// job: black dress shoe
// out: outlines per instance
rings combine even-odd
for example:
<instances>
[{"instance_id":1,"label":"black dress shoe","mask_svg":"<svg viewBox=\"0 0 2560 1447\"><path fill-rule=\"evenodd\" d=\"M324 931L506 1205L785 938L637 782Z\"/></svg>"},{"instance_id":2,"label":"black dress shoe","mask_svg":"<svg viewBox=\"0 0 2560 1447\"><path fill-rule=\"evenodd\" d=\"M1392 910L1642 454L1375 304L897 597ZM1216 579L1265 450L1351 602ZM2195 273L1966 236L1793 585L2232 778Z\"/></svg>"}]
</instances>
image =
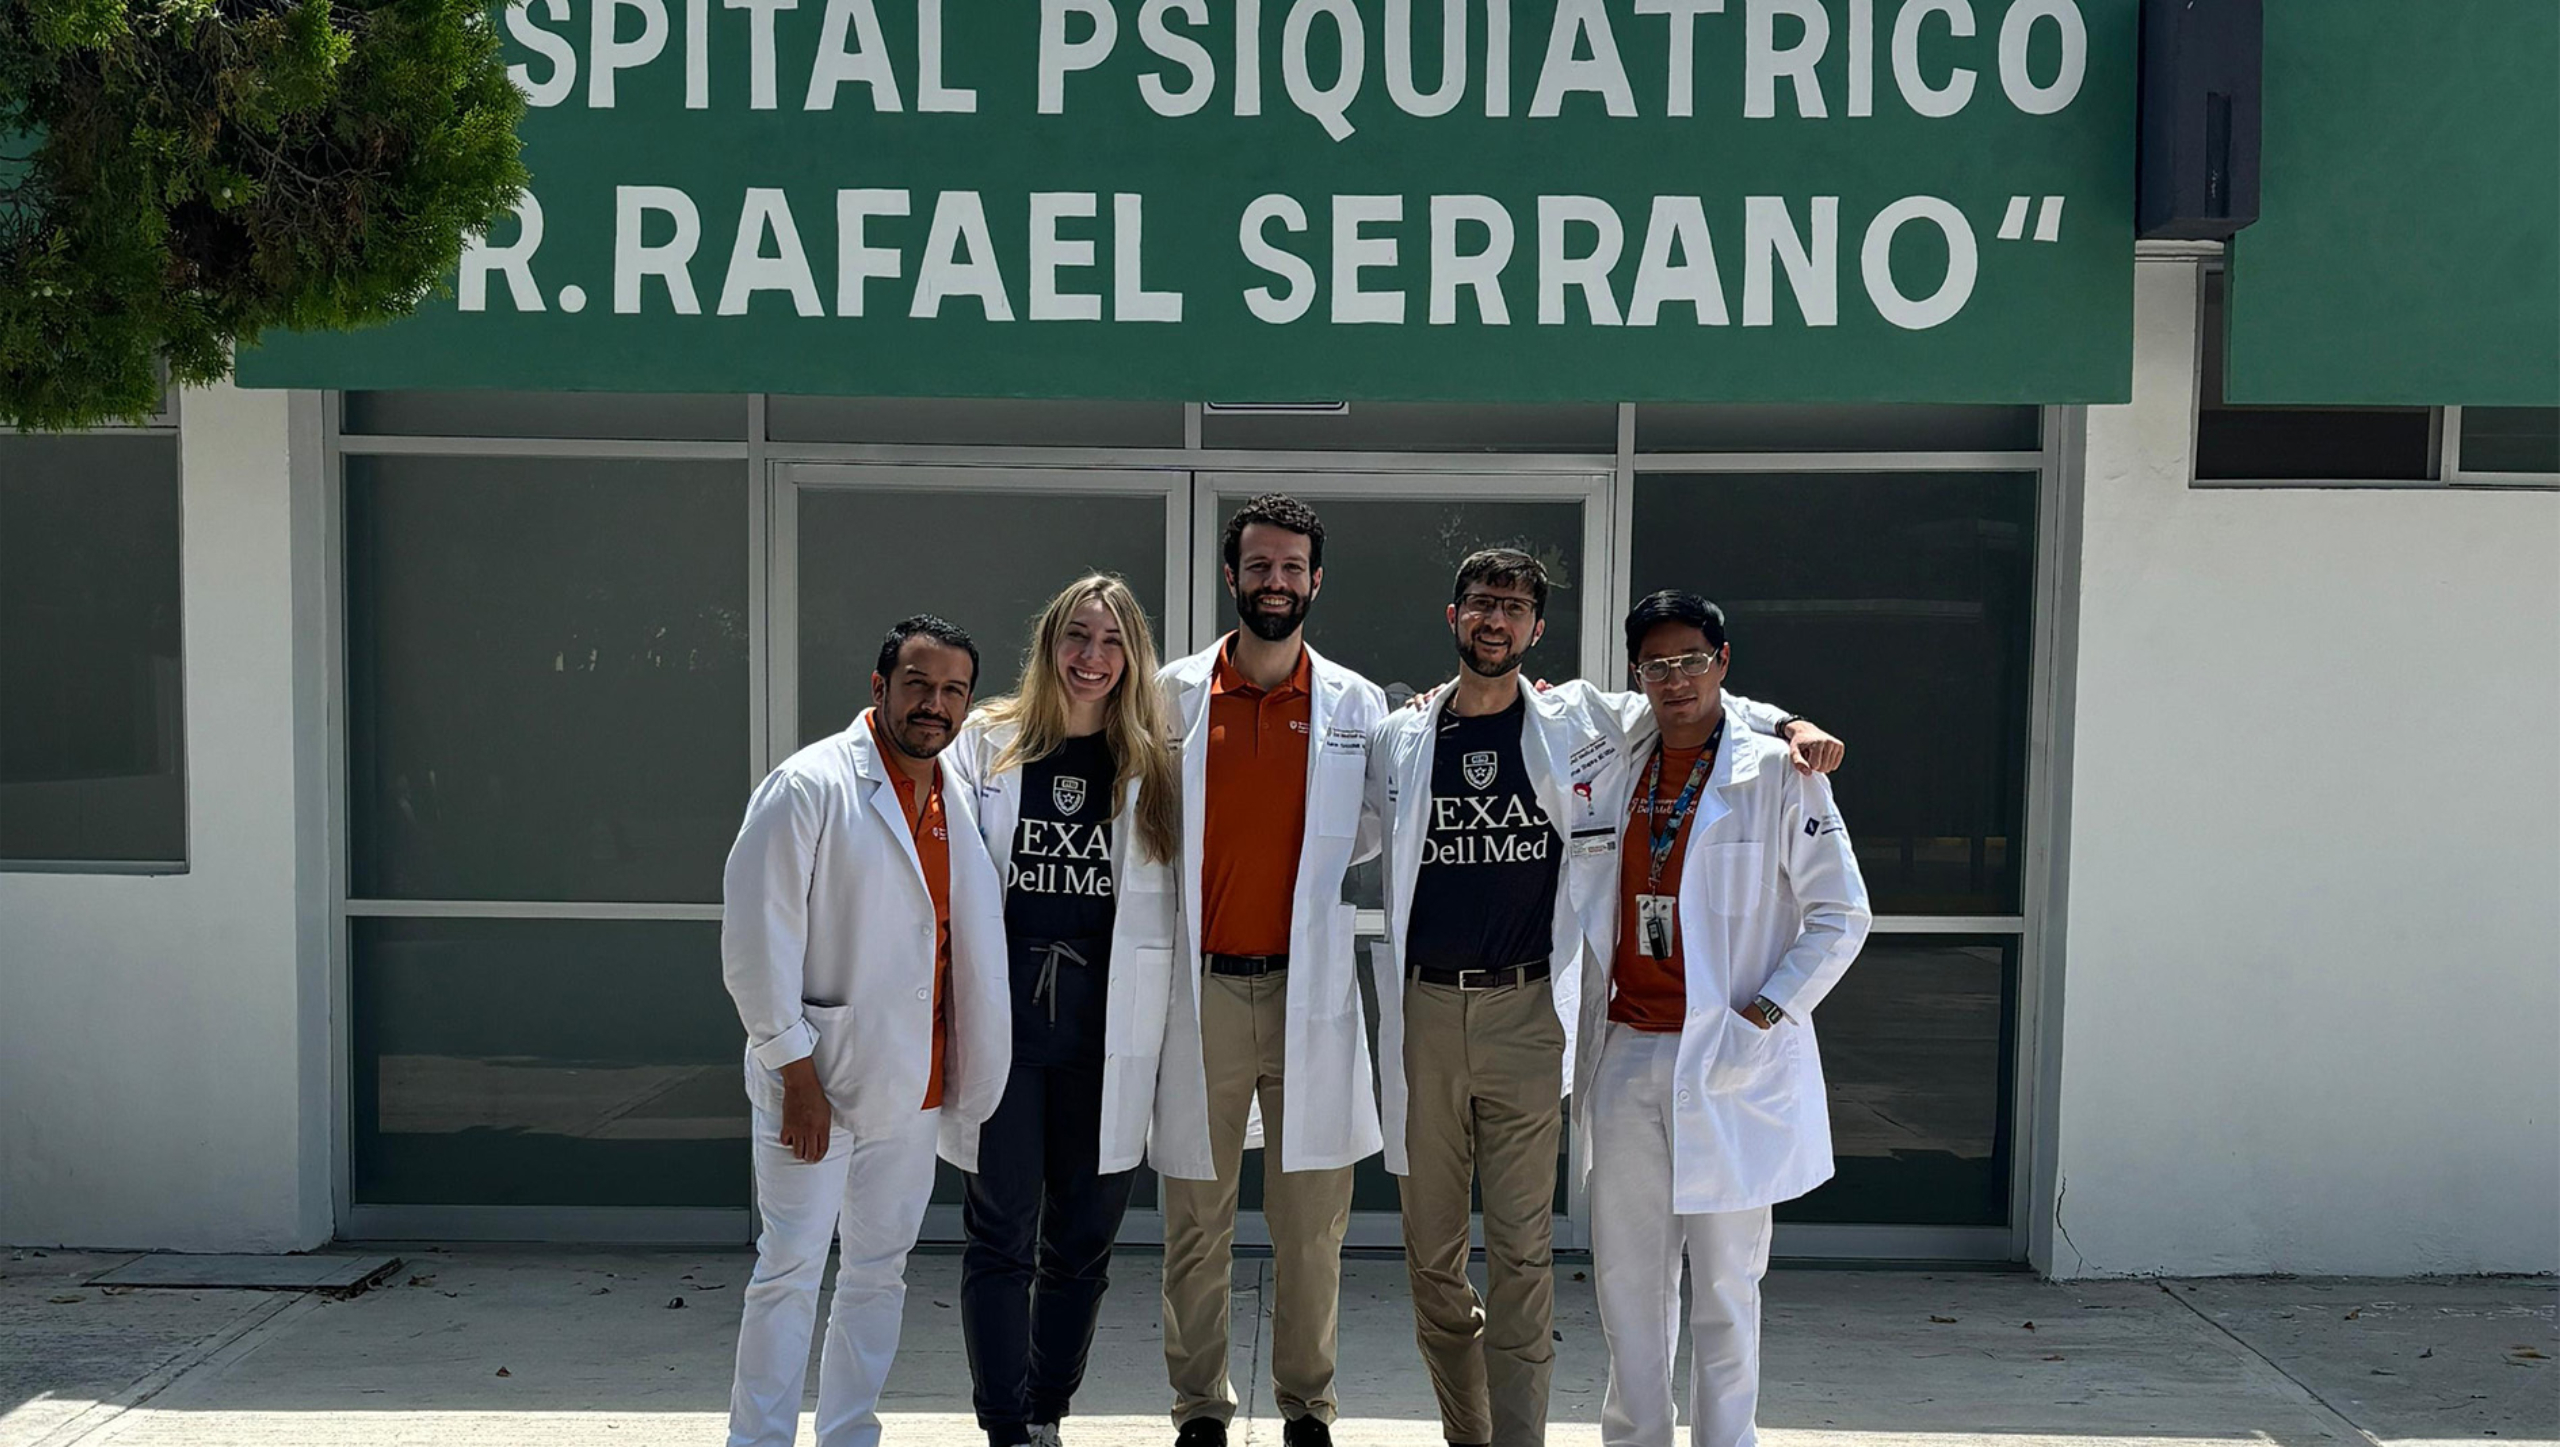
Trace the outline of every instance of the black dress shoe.
<instances>
[{"instance_id":1,"label":"black dress shoe","mask_svg":"<svg viewBox=\"0 0 2560 1447\"><path fill-rule=\"evenodd\" d=\"M1283 1432L1284 1447L1332 1447L1328 1423L1311 1416L1303 1416L1286 1422Z\"/></svg>"},{"instance_id":2,"label":"black dress shoe","mask_svg":"<svg viewBox=\"0 0 2560 1447\"><path fill-rule=\"evenodd\" d=\"M1226 1447L1228 1436L1227 1423L1213 1417L1198 1417L1182 1423L1178 1428L1175 1447Z\"/></svg>"}]
</instances>

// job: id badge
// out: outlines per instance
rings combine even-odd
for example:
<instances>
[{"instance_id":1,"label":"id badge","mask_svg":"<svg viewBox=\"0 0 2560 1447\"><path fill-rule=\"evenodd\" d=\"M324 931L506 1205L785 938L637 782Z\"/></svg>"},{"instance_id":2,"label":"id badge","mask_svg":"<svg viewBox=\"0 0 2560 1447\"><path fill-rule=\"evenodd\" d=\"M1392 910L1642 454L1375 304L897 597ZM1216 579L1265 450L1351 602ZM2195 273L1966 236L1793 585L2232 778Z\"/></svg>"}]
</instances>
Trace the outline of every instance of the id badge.
<instances>
[{"instance_id":1,"label":"id badge","mask_svg":"<svg viewBox=\"0 0 2560 1447\"><path fill-rule=\"evenodd\" d=\"M1673 953L1675 923L1676 895L1640 894L1637 898L1638 945L1642 957L1667 960Z\"/></svg>"}]
</instances>

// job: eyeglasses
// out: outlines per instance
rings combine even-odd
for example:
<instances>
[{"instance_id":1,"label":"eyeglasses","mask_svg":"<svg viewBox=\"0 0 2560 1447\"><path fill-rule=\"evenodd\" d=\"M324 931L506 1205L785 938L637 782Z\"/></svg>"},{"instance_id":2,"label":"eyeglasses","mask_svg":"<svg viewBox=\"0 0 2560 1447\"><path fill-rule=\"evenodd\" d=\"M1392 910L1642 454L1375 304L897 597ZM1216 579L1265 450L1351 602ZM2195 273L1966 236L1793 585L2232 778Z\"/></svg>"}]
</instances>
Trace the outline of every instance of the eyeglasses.
<instances>
[{"instance_id":1,"label":"eyeglasses","mask_svg":"<svg viewBox=\"0 0 2560 1447\"><path fill-rule=\"evenodd\" d=\"M1533 616L1534 606L1531 600L1478 593L1469 593L1462 598L1458 606L1462 613L1478 616L1500 615L1505 620L1516 624L1528 621Z\"/></svg>"},{"instance_id":2,"label":"eyeglasses","mask_svg":"<svg viewBox=\"0 0 2560 1447\"><path fill-rule=\"evenodd\" d=\"M1644 683L1661 683L1667 681L1676 669L1681 676L1694 677L1705 675L1721 658L1721 650L1702 653L1694 653L1659 659L1649 660L1633 665L1633 671Z\"/></svg>"}]
</instances>

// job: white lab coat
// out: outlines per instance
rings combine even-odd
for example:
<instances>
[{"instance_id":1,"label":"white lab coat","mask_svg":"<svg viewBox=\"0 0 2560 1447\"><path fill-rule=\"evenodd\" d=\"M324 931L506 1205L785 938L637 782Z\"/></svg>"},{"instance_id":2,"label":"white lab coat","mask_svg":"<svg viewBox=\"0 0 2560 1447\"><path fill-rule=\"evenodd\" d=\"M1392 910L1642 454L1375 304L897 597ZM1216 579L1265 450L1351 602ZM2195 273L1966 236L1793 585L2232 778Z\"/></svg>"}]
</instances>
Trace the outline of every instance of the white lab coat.
<instances>
[{"instance_id":1,"label":"white lab coat","mask_svg":"<svg viewBox=\"0 0 2560 1447\"><path fill-rule=\"evenodd\" d=\"M1680 1037L1674 1078L1673 1211L1680 1216L1748 1210L1799 1197L1833 1175L1832 1143L1813 1012L1855 958L1872 922L1865 886L1825 777L1798 775L1783 743L1728 725L1690 823L1676 910L1690 1007ZM1580 1038L1595 1043L1604 1028L1620 906L1615 887L1586 895L1581 914L1594 965L1583 974ZM1594 793L1605 793L1621 826L1659 734L1648 716L1630 735ZM1580 1055L1574 1097L1578 1168L1589 1171L1591 1085L1600 1051ZM1788 1018L1764 1033L1734 1013L1762 994L1780 1006ZM1626 858L1619 867L1641 869L1643 861Z\"/></svg>"},{"instance_id":2,"label":"white lab coat","mask_svg":"<svg viewBox=\"0 0 2560 1447\"><path fill-rule=\"evenodd\" d=\"M1160 1089L1160 1069L1173 989L1174 935L1178 913L1172 864L1148 860L1140 847L1134 810L1140 786L1133 778L1122 791L1113 818L1112 858L1114 909L1106 991L1099 1172L1110 1173L1134 1169L1142 1160ZM997 772L993 765L1018 732L1013 726L992 726L981 716L970 720L944 756L955 778L972 789L981 834L1001 880L1011 879L1010 863L1022 804L1023 772L1018 766ZM979 1128L974 1122L959 1131L967 1155L974 1160ZM1182 1176L1159 1160L1159 1174Z\"/></svg>"},{"instance_id":3,"label":"white lab coat","mask_svg":"<svg viewBox=\"0 0 2560 1447\"><path fill-rule=\"evenodd\" d=\"M1290 1109L1279 1169L1295 1171L1346 1167L1380 1150L1382 1139L1354 949L1356 911L1341 898L1345 871L1378 853L1379 823L1366 801L1365 778L1369 735L1388 710L1378 686L1310 649L1311 695L1305 827L1293 899L1286 991L1284 1067ZM1149 1155L1166 1174L1214 1180L1198 1020L1201 970L1201 880L1210 692L1223 637L1209 648L1167 665L1159 675L1181 740L1184 799L1181 928L1177 933L1176 999L1188 1015L1188 1027L1170 1029L1161 1069L1166 1075ZM1247 1136L1248 1148L1262 1144L1256 1129Z\"/></svg>"},{"instance_id":4,"label":"white lab coat","mask_svg":"<svg viewBox=\"0 0 2560 1447\"><path fill-rule=\"evenodd\" d=\"M1636 729L1649 727L1649 712L1642 694L1609 693L1576 679L1543 692L1514 675L1527 707L1521 750L1540 805L1557 836L1554 845L1563 855L1551 940L1549 988L1565 1037L1561 1085L1569 1093L1575 1081L1584 962L1584 914L1591 900L1617 896L1617 842L1623 833L1629 799L1617 782L1626 741ZM1379 1000L1379 1076L1386 1159L1391 1173L1406 1175L1405 1128L1409 1096L1402 1063L1401 1024L1410 916L1428 823L1438 726L1455 688L1443 686L1427 709L1398 708L1373 732L1368 777L1371 805L1385 825L1387 939L1373 948ZM1729 699L1732 715L1747 726L1771 734L1786 715L1771 707L1737 697Z\"/></svg>"},{"instance_id":5,"label":"white lab coat","mask_svg":"<svg viewBox=\"0 0 2560 1447\"><path fill-rule=\"evenodd\" d=\"M781 1065L811 1057L838 1125L859 1135L899 1129L922 1107L930 1076L937 919L906 818L866 712L849 727L788 757L754 792L725 870L721 948L724 977L748 1033L746 1077L751 1102L777 1116L782 1106ZM1002 1097L1011 1062L1011 1022L1000 884L979 832L974 797L946 773L943 797L949 829L952 959L940 1149L956 1166L975 1168L959 1136L990 1116Z\"/></svg>"}]
</instances>

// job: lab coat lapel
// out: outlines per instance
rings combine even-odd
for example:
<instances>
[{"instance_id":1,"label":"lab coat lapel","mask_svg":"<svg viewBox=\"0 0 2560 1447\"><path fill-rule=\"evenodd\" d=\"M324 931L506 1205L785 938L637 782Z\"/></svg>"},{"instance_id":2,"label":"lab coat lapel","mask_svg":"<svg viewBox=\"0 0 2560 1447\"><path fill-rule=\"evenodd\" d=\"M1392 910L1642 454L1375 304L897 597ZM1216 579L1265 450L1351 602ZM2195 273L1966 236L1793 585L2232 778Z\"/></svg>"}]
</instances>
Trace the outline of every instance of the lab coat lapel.
<instances>
[{"instance_id":1,"label":"lab coat lapel","mask_svg":"<svg viewBox=\"0 0 2560 1447\"><path fill-rule=\"evenodd\" d=\"M1417 883L1420 860L1428 839L1428 816L1436 762L1436 739L1446 708L1454 693L1454 685L1443 686L1427 710L1416 740L1402 768L1392 839L1406 844L1390 853L1396 873L1395 888L1388 894L1395 911L1390 934L1401 949L1407 945L1412 899Z\"/></svg>"},{"instance_id":2,"label":"lab coat lapel","mask_svg":"<svg viewBox=\"0 0 2560 1447\"><path fill-rule=\"evenodd\" d=\"M1525 678L1518 678L1521 695L1526 704L1522 734L1523 761L1538 803L1558 837L1558 848L1569 848L1569 824L1556 783L1562 759L1571 756L1570 715L1538 694Z\"/></svg>"},{"instance_id":3,"label":"lab coat lapel","mask_svg":"<svg viewBox=\"0 0 2560 1447\"><path fill-rule=\"evenodd\" d=\"M866 782L869 805L887 825L908 863L912 877L921 888L927 883L905 811L898 797L889 762L883 758L872 721L872 710L867 710L858 719L853 751L857 775Z\"/></svg>"}]
</instances>

